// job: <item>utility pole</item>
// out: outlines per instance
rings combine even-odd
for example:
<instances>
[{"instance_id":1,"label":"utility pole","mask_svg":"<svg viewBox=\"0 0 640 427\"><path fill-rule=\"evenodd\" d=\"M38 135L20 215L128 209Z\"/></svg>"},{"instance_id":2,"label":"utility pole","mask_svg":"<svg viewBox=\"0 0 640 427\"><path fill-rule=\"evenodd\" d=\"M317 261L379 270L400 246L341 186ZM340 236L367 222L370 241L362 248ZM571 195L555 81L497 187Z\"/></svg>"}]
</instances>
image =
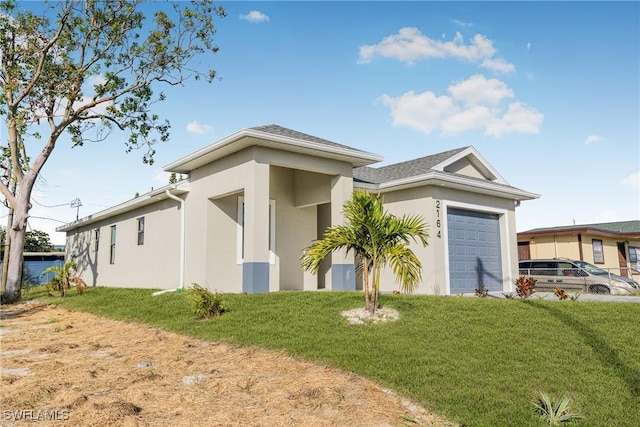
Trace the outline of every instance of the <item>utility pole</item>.
<instances>
[{"instance_id":1,"label":"utility pole","mask_svg":"<svg viewBox=\"0 0 640 427\"><path fill-rule=\"evenodd\" d=\"M79 220L79 209L82 205L82 203L80 199L78 197L71 202L70 206L73 208L73 207L77 208L77 212L76 221Z\"/></svg>"}]
</instances>

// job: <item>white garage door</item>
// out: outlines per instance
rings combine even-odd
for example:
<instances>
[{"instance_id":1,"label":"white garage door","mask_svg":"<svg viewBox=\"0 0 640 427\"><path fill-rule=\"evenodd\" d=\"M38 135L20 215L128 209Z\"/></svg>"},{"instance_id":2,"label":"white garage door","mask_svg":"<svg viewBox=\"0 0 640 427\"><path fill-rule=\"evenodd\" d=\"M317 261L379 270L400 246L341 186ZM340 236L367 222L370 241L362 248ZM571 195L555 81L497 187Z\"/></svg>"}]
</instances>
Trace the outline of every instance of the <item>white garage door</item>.
<instances>
[{"instance_id":1,"label":"white garage door","mask_svg":"<svg viewBox=\"0 0 640 427\"><path fill-rule=\"evenodd\" d=\"M481 282L488 291L503 291L499 220L498 215L460 209L448 208L447 218L450 288L451 294L474 292Z\"/></svg>"}]
</instances>

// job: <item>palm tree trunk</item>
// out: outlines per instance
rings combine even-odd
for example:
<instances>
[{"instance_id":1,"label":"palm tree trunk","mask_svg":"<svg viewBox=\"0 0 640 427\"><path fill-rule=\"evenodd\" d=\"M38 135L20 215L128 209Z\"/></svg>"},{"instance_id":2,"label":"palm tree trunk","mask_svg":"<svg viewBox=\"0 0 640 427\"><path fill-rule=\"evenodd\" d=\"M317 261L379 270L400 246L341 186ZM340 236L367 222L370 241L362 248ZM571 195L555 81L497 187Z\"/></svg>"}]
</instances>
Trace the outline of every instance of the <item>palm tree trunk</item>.
<instances>
[{"instance_id":1,"label":"palm tree trunk","mask_svg":"<svg viewBox=\"0 0 640 427\"><path fill-rule=\"evenodd\" d=\"M365 296L365 310L370 310L370 306L371 302L370 300L369 283L369 273L368 264L369 262L367 258L363 258L362 260L363 264L363 284Z\"/></svg>"},{"instance_id":2,"label":"palm tree trunk","mask_svg":"<svg viewBox=\"0 0 640 427\"><path fill-rule=\"evenodd\" d=\"M379 265L377 265L375 270L374 289L373 308L372 313L375 314L375 312L378 306L379 293L380 271L381 269Z\"/></svg>"}]
</instances>

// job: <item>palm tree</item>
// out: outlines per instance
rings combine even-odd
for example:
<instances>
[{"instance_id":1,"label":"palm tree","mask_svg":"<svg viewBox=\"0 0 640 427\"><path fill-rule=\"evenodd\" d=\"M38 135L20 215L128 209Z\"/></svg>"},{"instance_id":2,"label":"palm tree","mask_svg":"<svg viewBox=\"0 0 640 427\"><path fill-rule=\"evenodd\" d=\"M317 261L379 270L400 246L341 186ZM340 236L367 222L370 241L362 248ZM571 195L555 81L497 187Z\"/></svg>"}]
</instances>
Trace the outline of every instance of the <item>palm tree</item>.
<instances>
[{"instance_id":1,"label":"palm tree","mask_svg":"<svg viewBox=\"0 0 640 427\"><path fill-rule=\"evenodd\" d=\"M44 275L48 273L54 273L54 277L50 281L51 287L56 286L61 292L61 296L64 297L66 296L66 292L69 287L70 283L76 276L72 276L71 272L77 269L77 264L73 261L68 261L62 266L52 266L42 271L41 275Z\"/></svg>"},{"instance_id":2,"label":"palm tree","mask_svg":"<svg viewBox=\"0 0 640 427\"><path fill-rule=\"evenodd\" d=\"M359 190L354 192L351 199L344 203L343 209L347 224L328 227L322 239L314 241L303 253L301 259L304 270L317 273L321 261L333 252L340 249L353 252L358 261L363 274L363 284L365 295L365 308L374 314L378 304L381 268L390 265L402 290L411 293L421 281L421 263L409 247L412 240L426 246L428 237L428 226L419 215L405 215L399 218L384 211L381 196Z\"/></svg>"}]
</instances>

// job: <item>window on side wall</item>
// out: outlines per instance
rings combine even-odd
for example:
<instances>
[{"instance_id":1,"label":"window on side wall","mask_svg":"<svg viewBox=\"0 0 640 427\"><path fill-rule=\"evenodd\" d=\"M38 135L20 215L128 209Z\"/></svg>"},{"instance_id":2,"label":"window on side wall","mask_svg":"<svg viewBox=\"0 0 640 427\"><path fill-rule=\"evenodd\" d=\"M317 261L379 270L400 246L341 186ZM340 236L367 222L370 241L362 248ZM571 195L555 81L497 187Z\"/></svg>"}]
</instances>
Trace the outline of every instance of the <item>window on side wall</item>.
<instances>
[{"instance_id":1,"label":"window on side wall","mask_svg":"<svg viewBox=\"0 0 640 427\"><path fill-rule=\"evenodd\" d=\"M111 227L111 234L110 255L110 264L115 264L116 246L116 226L114 225L112 226Z\"/></svg>"},{"instance_id":2,"label":"window on side wall","mask_svg":"<svg viewBox=\"0 0 640 427\"><path fill-rule=\"evenodd\" d=\"M640 271L640 248L634 247L629 247L629 256L630 266L633 270Z\"/></svg>"},{"instance_id":3,"label":"window on side wall","mask_svg":"<svg viewBox=\"0 0 640 427\"><path fill-rule=\"evenodd\" d=\"M137 244L139 245L143 245L144 243L145 220L145 217L141 217L137 219Z\"/></svg>"},{"instance_id":4,"label":"window on side wall","mask_svg":"<svg viewBox=\"0 0 640 427\"><path fill-rule=\"evenodd\" d=\"M604 262L603 244L602 240L594 239L592 241L594 263L598 263L603 264Z\"/></svg>"},{"instance_id":5,"label":"window on side wall","mask_svg":"<svg viewBox=\"0 0 640 427\"><path fill-rule=\"evenodd\" d=\"M100 233L100 229L95 229L93 233L94 237L94 252L97 253L99 248L99 241Z\"/></svg>"},{"instance_id":6,"label":"window on side wall","mask_svg":"<svg viewBox=\"0 0 640 427\"><path fill-rule=\"evenodd\" d=\"M244 261L244 247L245 235L244 230L245 210L244 197L239 195L238 200L238 218L237 225L238 223L237 240L237 263L241 265ZM269 249L269 264L275 264L275 237L276 233L275 222L275 200L269 200L269 237L268 241Z\"/></svg>"}]
</instances>

